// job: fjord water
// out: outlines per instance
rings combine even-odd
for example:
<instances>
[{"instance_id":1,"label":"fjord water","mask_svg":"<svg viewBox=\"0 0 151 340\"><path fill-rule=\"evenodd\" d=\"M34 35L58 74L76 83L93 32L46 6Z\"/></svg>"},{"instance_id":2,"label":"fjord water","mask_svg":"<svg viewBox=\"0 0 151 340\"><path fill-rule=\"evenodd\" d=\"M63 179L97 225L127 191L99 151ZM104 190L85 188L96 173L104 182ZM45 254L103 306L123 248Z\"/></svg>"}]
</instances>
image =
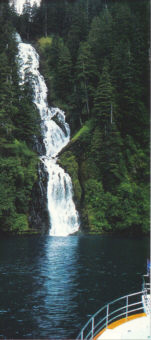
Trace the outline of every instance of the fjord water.
<instances>
[{"instance_id":1,"label":"fjord water","mask_svg":"<svg viewBox=\"0 0 151 340\"><path fill-rule=\"evenodd\" d=\"M81 328L91 315L106 303L116 298L126 294L141 290L141 275L146 273L146 260L149 255L149 239L145 238L132 238L109 236L90 236L81 235L77 236L59 237L46 236L36 237L17 237L1 238L0 243L0 288L1 292L0 305L0 338L3 339L75 339Z\"/></svg>"},{"instance_id":2,"label":"fjord water","mask_svg":"<svg viewBox=\"0 0 151 340\"><path fill-rule=\"evenodd\" d=\"M47 193L48 209L50 220L50 235L57 236L66 236L76 232L79 228L79 219L72 196L72 184L70 176L57 164L57 156L61 149L68 144L70 137L70 129L65 120L65 115L63 111L58 108L49 108L47 100L47 88L43 77L39 71L39 56L33 46L27 43L23 43L19 34L16 34L16 39L18 43L18 56L20 80L21 86L27 80L29 81L33 92L33 101L39 111L41 119L41 128L43 136L43 141L45 148L45 154L41 156L41 160L44 164L46 171L48 174L48 184ZM58 125L53 119L55 117L59 123Z\"/></svg>"}]
</instances>

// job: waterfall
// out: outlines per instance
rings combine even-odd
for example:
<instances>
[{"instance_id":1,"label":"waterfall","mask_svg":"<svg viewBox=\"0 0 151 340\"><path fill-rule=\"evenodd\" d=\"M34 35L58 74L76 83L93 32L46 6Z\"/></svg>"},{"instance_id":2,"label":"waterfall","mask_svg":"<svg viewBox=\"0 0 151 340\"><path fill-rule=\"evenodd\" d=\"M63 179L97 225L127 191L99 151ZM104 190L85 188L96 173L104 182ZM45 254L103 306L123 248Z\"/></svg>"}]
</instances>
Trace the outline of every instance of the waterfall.
<instances>
[{"instance_id":1,"label":"waterfall","mask_svg":"<svg viewBox=\"0 0 151 340\"><path fill-rule=\"evenodd\" d=\"M10 0L10 5L14 5L17 12L17 13L22 14L25 3L25 0ZM37 6L39 6L41 2L41 0L29 0L30 7L31 6L32 6L36 3Z\"/></svg>"},{"instance_id":2,"label":"waterfall","mask_svg":"<svg viewBox=\"0 0 151 340\"><path fill-rule=\"evenodd\" d=\"M20 79L20 84L23 85L27 74L30 74L30 81L33 92L33 101L38 109L41 117L41 126L46 153L40 157L41 160L44 164L45 168L48 173L48 182L47 193L48 209L50 220L50 235L57 236L66 236L76 232L79 228L78 216L72 196L72 184L70 176L57 164L57 155L65 145L66 146L70 139L70 130L69 126L65 121L65 115L63 111L58 108L49 108L47 100L47 88L43 77L39 71L39 56L31 44L23 43L19 34L16 34L16 39L18 43L18 56ZM57 117L58 125L52 118Z\"/></svg>"}]
</instances>

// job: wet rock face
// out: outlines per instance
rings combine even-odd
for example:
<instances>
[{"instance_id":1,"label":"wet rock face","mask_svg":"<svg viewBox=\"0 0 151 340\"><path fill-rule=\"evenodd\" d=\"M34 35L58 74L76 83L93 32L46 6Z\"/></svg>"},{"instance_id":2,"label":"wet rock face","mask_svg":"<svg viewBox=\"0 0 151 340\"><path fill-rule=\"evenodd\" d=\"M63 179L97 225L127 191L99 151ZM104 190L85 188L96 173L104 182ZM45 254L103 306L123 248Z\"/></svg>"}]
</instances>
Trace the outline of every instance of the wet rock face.
<instances>
[{"instance_id":1,"label":"wet rock face","mask_svg":"<svg viewBox=\"0 0 151 340\"><path fill-rule=\"evenodd\" d=\"M31 229L32 229L36 232L41 233L43 234L48 233L49 227L49 217L47 203L47 189L48 175L45 169L45 168L44 164L40 162L38 168L38 179L33 188L32 193L30 209L29 224Z\"/></svg>"},{"instance_id":2,"label":"wet rock face","mask_svg":"<svg viewBox=\"0 0 151 340\"><path fill-rule=\"evenodd\" d=\"M30 204L29 209L29 225L30 227L35 233L46 234L48 233L49 225L49 216L47 202L47 192L48 174L45 167L43 162L39 161L37 172L37 180L33 187L32 191ZM41 129L41 133L38 137L34 136L33 150L41 157L45 152L45 146L43 142L42 130L42 126Z\"/></svg>"},{"instance_id":3,"label":"wet rock face","mask_svg":"<svg viewBox=\"0 0 151 340\"><path fill-rule=\"evenodd\" d=\"M61 120L59 116L59 112L55 112L57 113L53 116L52 120L61 128L67 138L67 131L63 121Z\"/></svg>"},{"instance_id":4,"label":"wet rock face","mask_svg":"<svg viewBox=\"0 0 151 340\"><path fill-rule=\"evenodd\" d=\"M39 156L43 156L41 155L45 154L46 150L45 152L45 146L43 142L42 129L41 127L41 135L37 137L38 136L34 136L33 148L33 152L34 150Z\"/></svg>"}]
</instances>

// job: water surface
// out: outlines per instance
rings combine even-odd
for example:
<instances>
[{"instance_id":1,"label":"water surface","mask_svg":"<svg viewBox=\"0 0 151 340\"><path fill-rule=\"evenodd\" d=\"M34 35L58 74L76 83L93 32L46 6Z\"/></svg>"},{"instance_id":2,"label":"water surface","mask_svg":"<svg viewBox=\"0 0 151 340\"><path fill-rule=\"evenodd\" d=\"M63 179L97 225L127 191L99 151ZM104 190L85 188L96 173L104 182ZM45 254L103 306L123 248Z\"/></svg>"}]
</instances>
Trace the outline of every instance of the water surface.
<instances>
[{"instance_id":1,"label":"water surface","mask_svg":"<svg viewBox=\"0 0 151 340\"><path fill-rule=\"evenodd\" d=\"M4 237L0 241L0 338L7 339L75 339L79 331L90 316L106 303L120 296L137 291L141 290L141 275L146 272L146 260L149 255L149 239L145 238L140 238L136 239L132 238L109 236L72 236L64 237L39 236L35 237Z\"/></svg>"}]
</instances>

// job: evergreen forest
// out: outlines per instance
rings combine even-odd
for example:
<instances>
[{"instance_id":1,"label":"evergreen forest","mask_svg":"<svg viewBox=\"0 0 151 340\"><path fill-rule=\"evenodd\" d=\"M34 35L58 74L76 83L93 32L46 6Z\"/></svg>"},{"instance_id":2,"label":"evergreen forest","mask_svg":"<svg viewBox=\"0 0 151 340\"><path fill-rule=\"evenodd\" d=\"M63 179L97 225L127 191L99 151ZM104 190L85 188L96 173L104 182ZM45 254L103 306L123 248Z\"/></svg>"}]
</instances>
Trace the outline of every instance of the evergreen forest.
<instances>
[{"instance_id":1,"label":"evergreen forest","mask_svg":"<svg viewBox=\"0 0 151 340\"><path fill-rule=\"evenodd\" d=\"M14 7L9 7L9 1L0 0L0 228L1 232L22 233L40 233L44 232L31 222L31 203L34 199L34 191L38 181L39 156L35 144L35 139L41 140L40 118L36 108L32 101L32 90L27 69L27 79L24 85L20 86L17 57L17 44L15 38L16 31L20 34L24 42L30 42L36 49L40 56L40 70L44 77L48 88L48 99L50 106L58 107L65 111L67 120L71 129L71 139L68 145L61 151L58 162L71 175L73 186L75 203L80 215L81 230L91 233L113 232L118 233L124 232L130 234L149 234L149 105L150 101L149 94L149 0L42 0L40 6L30 6L30 1L26 0L22 15L17 14Z\"/></svg>"}]
</instances>

